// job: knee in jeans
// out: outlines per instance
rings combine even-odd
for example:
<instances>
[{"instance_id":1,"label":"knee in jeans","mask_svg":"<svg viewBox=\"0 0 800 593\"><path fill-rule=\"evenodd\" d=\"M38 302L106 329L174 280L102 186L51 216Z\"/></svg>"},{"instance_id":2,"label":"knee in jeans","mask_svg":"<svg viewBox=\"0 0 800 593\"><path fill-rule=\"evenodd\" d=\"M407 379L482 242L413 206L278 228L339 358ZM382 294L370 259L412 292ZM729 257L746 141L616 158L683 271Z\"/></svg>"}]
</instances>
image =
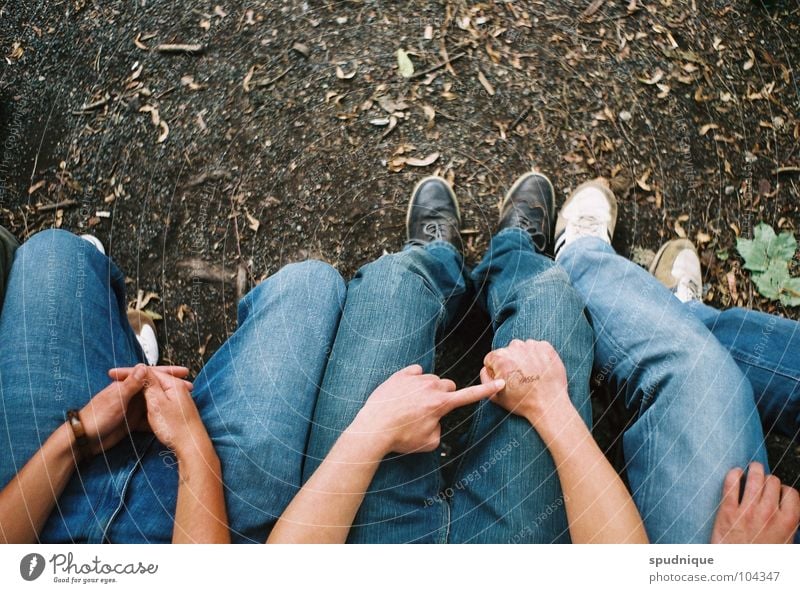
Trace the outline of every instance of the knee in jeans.
<instances>
[{"instance_id":1,"label":"knee in jeans","mask_svg":"<svg viewBox=\"0 0 800 593\"><path fill-rule=\"evenodd\" d=\"M384 255L363 267L360 273L364 278L376 277L382 279L401 276L409 270L413 270L417 263L416 258L411 250L408 250Z\"/></svg>"},{"instance_id":2,"label":"knee in jeans","mask_svg":"<svg viewBox=\"0 0 800 593\"><path fill-rule=\"evenodd\" d=\"M328 264L317 260L307 260L302 262L289 264L280 269L277 273L255 287L244 297L242 304L247 309L254 311L261 309L277 292L282 298L297 299L306 304L309 310L321 306L335 306L337 310L343 306L346 289L344 280L337 270Z\"/></svg>"},{"instance_id":3,"label":"knee in jeans","mask_svg":"<svg viewBox=\"0 0 800 593\"><path fill-rule=\"evenodd\" d=\"M59 229L47 229L39 232L32 236L20 246L17 253L22 253L29 262L35 263L54 256L60 259L68 258L77 254L89 247L88 243L73 233Z\"/></svg>"}]
</instances>

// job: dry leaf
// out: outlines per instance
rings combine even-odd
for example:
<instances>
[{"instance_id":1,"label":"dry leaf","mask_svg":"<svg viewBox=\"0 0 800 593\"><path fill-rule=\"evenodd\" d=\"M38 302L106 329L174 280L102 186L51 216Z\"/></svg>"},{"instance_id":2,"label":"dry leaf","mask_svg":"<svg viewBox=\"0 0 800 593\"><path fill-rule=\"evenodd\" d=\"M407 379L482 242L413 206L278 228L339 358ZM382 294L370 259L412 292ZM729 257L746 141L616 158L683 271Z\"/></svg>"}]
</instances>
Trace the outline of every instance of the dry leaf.
<instances>
[{"instance_id":1,"label":"dry leaf","mask_svg":"<svg viewBox=\"0 0 800 593\"><path fill-rule=\"evenodd\" d=\"M410 166L419 167L425 167L430 165L434 163L439 158L440 154L439 152L434 152L423 158L419 159L414 157L410 157L405 160L406 164Z\"/></svg>"},{"instance_id":2,"label":"dry leaf","mask_svg":"<svg viewBox=\"0 0 800 593\"><path fill-rule=\"evenodd\" d=\"M156 143L163 143L167 138L169 134L169 128L166 122L162 120L159 124L160 130L161 130L157 138Z\"/></svg>"},{"instance_id":3,"label":"dry leaf","mask_svg":"<svg viewBox=\"0 0 800 593\"><path fill-rule=\"evenodd\" d=\"M655 85L663 79L664 74L661 69L657 69L653 76L650 78L638 78L639 81L645 84L650 85Z\"/></svg>"},{"instance_id":4,"label":"dry leaf","mask_svg":"<svg viewBox=\"0 0 800 593\"><path fill-rule=\"evenodd\" d=\"M708 131L713 130L719 129L719 125L715 124L706 124L701 127L699 131L700 136L704 136L706 135Z\"/></svg>"},{"instance_id":5,"label":"dry leaf","mask_svg":"<svg viewBox=\"0 0 800 593\"><path fill-rule=\"evenodd\" d=\"M652 189L650 185L646 183L651 174L651 170L647 169L643 175L638 179L636 181L637 185L644 191L650 192Z\"/></svg>"},{"instance_id":6,"label":"dry leaf","mask_svg":"<svg viewBox=\"0 0 800 593\"><path fill-rule=\"evenodd\" d=\"M410 78L414 73L414 67L407 53L401 47L396 53L398 68L399 73L405 78Z\"/></svg>"},{"instance_id":7,"label":"dry leaf","mask_svg":"<svg viewBox=\"0 0 800 593\"><path fill-rule=\"evenodd\" d=\"M254 217L245 209L245 214L248 221L248 226L254 233L257 232L260 226L260 222Z\"/></svg>"},{"instance_id":8,"label":"dry leaf","mask_svg":"<svg viewBox=\"0 0 800 593\"><path fill-rule=\"evenodd\" d=\"M249 93L251 89L250 84L256 68L256 65L253 65L248 71L243 80L243 88L245 92Z\"/></svg>"},{"instance_id":9,"label":"dry leaf","mask_svg":"<svg viewBox=\"0 0 800 593\"><path fill-rule=\"evenodd\" d=\"M336 70L336 78L344 80L350 80L356 75L357 69L356 67L351 73L345 73L341 66L337 65Z\"/></svg>"},{"instance_id":10,"label":"dry leaf","mask_svg":"<svg viewBox=\"0 0 800 593\"><path fill-rule=\"evenodd\" d=\"M488 94L492 97L495 93L495 89L487 79L481 70L478 70L478 77L479 81Z\"/></svg>"},{"instance_id":11,"label":"dry leaf","mask_svg":"<svg viewBox=\"0 0 800 593\"><path fill-rule=\"evenodd\" d=\"M151 105L145 105L139 108L139 112L147 113L151 113L151 120L154 125L159 126L161 122L158 109Z\"/></svg>"},{"instance_id":12,"label":"dry leaf","mask_svg":"<svg viewBox=\"0 0 800 593\"><path fill-rule=\"evenodd\" d=\"M186 315L191 315L193 314L192 310L189 306L185 304L181 304L178 308L176 312L176 316L179 322L182 324Z\"/></svg>"}]
</instances>

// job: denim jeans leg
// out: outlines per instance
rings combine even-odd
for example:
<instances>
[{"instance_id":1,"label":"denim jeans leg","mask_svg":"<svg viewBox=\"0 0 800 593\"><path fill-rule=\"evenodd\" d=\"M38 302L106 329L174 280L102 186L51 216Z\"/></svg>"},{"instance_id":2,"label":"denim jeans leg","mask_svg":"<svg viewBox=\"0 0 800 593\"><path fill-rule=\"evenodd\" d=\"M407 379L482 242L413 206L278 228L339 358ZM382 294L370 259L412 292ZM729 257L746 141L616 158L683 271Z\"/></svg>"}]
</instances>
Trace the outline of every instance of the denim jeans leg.
<instances>
[{"instance_id":1,"label":"denim jeans leg","mask_svg":"<svg viewBox=\"0 0 800 593\"><path fill-rule=\"evenodd\" d=\"M395 372L417 362L428 372L433 371L438 330L444 327L455 312L466 289L461 257L451 245L436 241L423 248L415 247L382 257L360 269L349 285L344 310L323 381L309 444L304 478L308 479L341 434L354 418L374 389ZM441 484L438 455L434 452L408 455L390 455L381 463L355 519L348 541L377 543L440 542L445 540L448 515L447 505L437 497Z\"/></svg>"},{"instance_id":2,"label":"denim jeans leg","mask_svg":"<svg viewBox=\"0 0 800 593\"><path fill-rule=\"evenodd\" d=\"M34 235L17 250L8 281L8 287L0 321L0 451L0 487L8 483L56 428L65 421L67 409L79 409L111 382L106 373L111 367L135 365L144 358L127 320L123 275L113 262L89 243L70 233L59 230L47 230ZM104 542L112 518L118 513L124 499L126 485L144 451L152 440L152 435L135 435L105 453L83 463L68 484L39 538L45 542Z\"/></svg>"},{"instance_id":3,"label":"denim jeans leg","mask_svg":"<svg viewBox=\"0 0 800 593\"><path fill-rule=\"evenodd\" d=\"M765 431L773 431L800 442L800 322L781 317L741 308L734 308L721 311L697 301L693 301L684 305L699 318L729 352L752 385L756 402Z\"/></svg>"},{"instance_id":4,"label":"denim jeans leg","mask_svg":"<svg viewBox=\"0 0 800 593\"><path fill-rule=\"evenodd\" d=\"M250 291L240 302L238 308L238 328L205 365L194 382L193 395L221 463L228 517L233 543L263 543L277 519L297 492L301 483L303 459L319 388L344 302L345 286L339 272L318 260L288 265ZM135 476L130 499L134 503L129 515L135 518L137 509L144 511L148 498L134 495L146 493L146 485ZM168 452L147 457L163 465L175 464L174 458Z\"/></svg>"},{"instance_id":5,"label":"denim jeans leg","mask_svg":"<svg viewBox=\"0 0 800 593\"><path fill-rule=\"evenodd\" d=\"M767 464L763 435L750 384L725 348L662 284L640 267L614 253L612 247L598 238L586 237L563 248L558 260L587 306L596 335L595 364L599 378L608 380L624 394L627 406L637 412L637 419L624 435L623 445L631 488L651 541L662 543L708 543L720 499L724 475L735 466L743 467L754 460Z\"/></svg>"},{"instance_id":6,"label":"denim jeans leg","mask_svg":"<svg viewBox=\"0 0 800 593\"><path fill-rule=\"evenodd\" d=\"M545 445L528 421L508 412L490 401L480 402L469 436L467 449L460 461L451 490L451 516L450 541L454 543L545 543L570 542L563 497L554 463ZM587 425L591 424L589 381L592 364L592 330L583 313L583 304L570 284L566 274L548 258L536 252L528 234L518 228L502 231L492 240L489 251L471 276L490 315L494 330L493 348L505 347L512 339L531 339L548 341L556 348L567 370L570 397Z\"/></svg>"}]
</instances>

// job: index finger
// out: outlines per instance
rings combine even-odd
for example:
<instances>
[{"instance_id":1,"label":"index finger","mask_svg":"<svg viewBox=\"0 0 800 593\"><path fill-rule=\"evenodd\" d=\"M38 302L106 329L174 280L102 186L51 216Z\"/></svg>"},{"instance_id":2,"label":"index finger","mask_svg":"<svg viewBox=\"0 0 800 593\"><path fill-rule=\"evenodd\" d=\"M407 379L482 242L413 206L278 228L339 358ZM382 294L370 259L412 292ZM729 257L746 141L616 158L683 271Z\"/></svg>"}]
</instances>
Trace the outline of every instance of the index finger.
<instances>
[{"instance_id":1,"label":"index finger","mask_svg":"<svg viewBox=\"0 0 800 593\"><path fill-rule=\"evenodd\" d=\"M186 378L189 374L189 370L187 367L171 365L164 365L151 367L157 370L179 378ZM132 373L135 367L117 367L109 370L108 373L111 378L117 380L124 380L128 375Z\"/></svg>"},{"instance_id":2,"label":"index finger","mask_svg":"<svg viewBox=\"0 0 800 593\"><path fill-rule=\"evenodd\" d=\"M444 414L448 413L456 408L471 404L481 400L487 398L501 390L505 387L505 381L501 379L496 379L484 384L468 387L445 395L445 402L443 406Z\"/></svg>"}]
</instances>

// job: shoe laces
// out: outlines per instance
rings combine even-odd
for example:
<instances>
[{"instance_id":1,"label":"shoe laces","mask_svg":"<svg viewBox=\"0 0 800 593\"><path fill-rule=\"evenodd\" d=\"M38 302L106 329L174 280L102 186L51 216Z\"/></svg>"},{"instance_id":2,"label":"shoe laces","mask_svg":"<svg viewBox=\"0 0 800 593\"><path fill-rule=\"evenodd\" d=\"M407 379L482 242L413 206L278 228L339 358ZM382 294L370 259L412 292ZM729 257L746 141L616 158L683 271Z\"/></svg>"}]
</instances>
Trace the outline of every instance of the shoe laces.
<instances>
[{"instance_id":1,"label":"shoe laces","mask_svg":"<svg viewBox=\"0 0 800 593\"><path fill-rule=\"evenodd\" d=\"M584 214L570 221L570 227L572 227L573 232L576 237L590 236L603 237L607 232L607 221L592 215Z\"/></svg>"},{"instance_id":2,"label":"shoe laces","mask_svg":"<svg viewBox=\"0 0 800 593\"><path fill-rule=\"evenodd\" d=\"M423 228L423 232L425 235L433 240L443 240L444 236L444 223L440 222L427 222Z\"/></svg>"},{"instance_id":3,"label":"shoe laces","mask_svg":"<svg viewBox=\"0 0 800 593\"><path fill-rule=\"evenodd\" d=\"M680 279L674 290L675 296L684 303L695 300L700 300L702 293L701 287L698 286L692 279L684 277Z\"/></svg>"}]
</instances>

